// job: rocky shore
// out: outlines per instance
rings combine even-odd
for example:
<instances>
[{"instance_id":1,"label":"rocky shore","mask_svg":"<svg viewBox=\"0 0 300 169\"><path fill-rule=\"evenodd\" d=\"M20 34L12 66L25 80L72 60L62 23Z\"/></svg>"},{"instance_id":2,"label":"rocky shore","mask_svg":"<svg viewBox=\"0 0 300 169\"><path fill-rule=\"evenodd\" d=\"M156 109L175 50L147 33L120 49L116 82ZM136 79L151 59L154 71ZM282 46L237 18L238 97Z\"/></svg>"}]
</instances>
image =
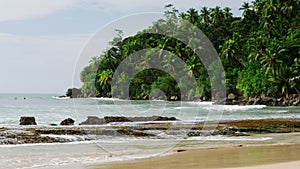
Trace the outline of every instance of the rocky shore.
<instances>
[{"instance_id":1,"label":"rocky shore","mask_svg":"<svg viewBox=\"0 0 300 169\"><path fill-rule=\"evenodd\" d=\"M215 104L236 105L256 105L277 106L300 106L300 94L291 94L285 97L270 97L264 96L246 97L242 96L242 94L238 92L234 93L228 93L226 99L225 99ZM76 88L71 88L66 91L66 96L72 98L80 98L95 97L99 97L95 95L83 93L80 89ZM211 98L205 97L185 98L181 98L177 96L172 96L167 100L172 101L180 101L180 99L190 101L211 101ZM162 98L149 98L149 96L145 96L145 97L136 98L132 98L130 99L137 100L160 99L164 99Z\"/></svg>"},{"instance_id":2,"label":"rocky shore","mask_svg":"<svg viewBox=\"0 0 300 169\"><path fill-rule=\"evenodd\" d=\"M300 106L300 94L292 94L287 97L282 97L278 98L272 97L259 96L253 97L246 97L240 96L236 94L230 93L230 95L229 93L225 102L225 105L257 105L276 106Z\"/></svg>"},{"instance_id":3,"label":"rocky shore","mask_svg":"<svg viewBox=\"0 0 300 169\"><path fill-rule=\"evenodd\" d=\"M249 136L255 134L278 133L283 133L300 132L300 119L267 119L265 120L253 120L233 121L221 122L217 124L217 128L207 131L202 130L204 123L191 123L187 124L183 123L177 123L173 121L155 122L143 122L136 125L114 125L93 125L67 126L60 125L58 126L26 126L18 128L12 128L4 127L0 128L0 144L15 144L38 143L61 143L77 141L86 141L97 140L107 136L112 137L147 137L165 139L157 134L162 132L169 133L173 133L173 134L185 132L187 137L215 135L236 136ZM123 119L125 117L118 117L119 119ZM113 118L117 120L117 117ZM212 124L214 127L216 124Z\"/></svg>"}]
</instances>

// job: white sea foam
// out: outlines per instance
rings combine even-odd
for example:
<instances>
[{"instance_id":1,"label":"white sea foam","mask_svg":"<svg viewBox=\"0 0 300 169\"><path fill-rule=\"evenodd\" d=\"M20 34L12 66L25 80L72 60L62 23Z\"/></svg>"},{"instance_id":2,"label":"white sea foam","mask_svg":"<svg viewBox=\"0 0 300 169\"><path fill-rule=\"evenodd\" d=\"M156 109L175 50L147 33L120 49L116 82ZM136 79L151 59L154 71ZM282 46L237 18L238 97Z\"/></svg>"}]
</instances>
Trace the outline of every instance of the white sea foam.
<instances>
[{"instance_id":1,"label":"white sea foam","mask_svg":"<svg viewBox=\"0 0 300 169\"><path fill-rule=\"evenodd\" d=\"M214 105L213 102L186 102L191 105L196 105L200 107L201 108L209 110L222 110L231 111L244 110L257 109L261 109L267 107L266 105Z\"/></svg>"},{"instance_id":2,"label":"white sea foam","mask_svg":"<svg viewBox=\"0 0 300 169\"><path fill-rule=\"evenodd\" d=\"M119 100L123 100L118 98L114 98L100 97L89 97L92 99L97 100L110 101Z\"/></svg>"},{"instance_id":3,"label":"white sea foam","mask_svg":"<svg viewBox=\"0 0 300 169\"><path fill-rule=\"evenodd\" d=\"M71 99L71 97L65 96L52 96L53 99L62 100Z\"/></svg>"},{"instance_id":4,"label":"white sea foam","mask_svg":"<svg viewBox=\"0 0 300 169\"><path fill-rule=\"evenodd\" d=\"M161 145L161 143L156 141L144 139L133 139L124 139L117 143L117 140L114 142L108 140L104 141L99 140L98 144L88 144L87 142L84 144L72 145L63 143L57 144L49 144L46 147L44 144L40 144L30 145L34 147L27 148L26 146L17 146L11 147L7 149L4 147L0 147L0 151L5 155L1 155L0 164L6 166L6 168L50 168L64 168L64 166L76 164L76 163L81 164L102 163L114 161L132 160L136 159L153 157L154 156L160 156L165 155L169 148L159 148ZM143 143L147 142L151 144L151 145ZM107 147L109 144L111 148ZM139 148L135 147L136 144Z\"/></svg>"},{"instance_id":5,"label":"white sea foam","mask_svg":"<svg viewBox=\"0 0 300 169\"><path fill-rule=\"evenodd\" d=\"M71 142L57 143L37 143L21 144L14 144L0 145L0 148L6 148L21 147L28 147L43 146L47 146L62 145L71 145L86 144L92 144L96 142L92 140L90 141L75 141Z\"/></svg>"}]
</instances>

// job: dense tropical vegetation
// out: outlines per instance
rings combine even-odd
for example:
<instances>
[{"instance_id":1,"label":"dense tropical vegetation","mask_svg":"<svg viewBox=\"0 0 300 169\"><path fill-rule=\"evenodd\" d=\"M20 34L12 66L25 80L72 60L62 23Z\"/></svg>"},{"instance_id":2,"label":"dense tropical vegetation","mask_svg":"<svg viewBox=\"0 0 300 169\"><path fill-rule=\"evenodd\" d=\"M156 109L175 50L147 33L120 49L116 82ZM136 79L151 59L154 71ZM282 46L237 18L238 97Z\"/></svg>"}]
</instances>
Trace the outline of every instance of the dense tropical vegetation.
<instances>
[{"instance_id":1,"label":"dense tropical vegetation","mask_svg":"<svg viewBox=\"0 0 300 169\"><path fill-rule=\"evenodd\" d=\"M162 28L166 31L171 31L185 28L182 21L187 20L205 33L212 43L219 54L224 67L226 80L227 92L231 92L238 93L245 96L261 96L284 97L294 93L299 93L300 78L300 0L257 0L250 3L245 2L240 9L243 12L242 16L237 17L233 15L230 8L226 7L222 9L221 7L210 8L204 7L198 10L191 8L185 12L180 12L171 4L166 6L165 18L156 22L150 27L132 36L124 38L121 30L117 30L119 35L110 43L111 47L100 56L94 56L91 60L89 65L82 70L81 75L81 79L84 84L81 89L84 93L107 97L111 97L111 82L116 69L123 60L129 55L142 49L154 48L169 51L178 56L186 63L191 75L195 77L197 84L197 89L191 88L184 97L187 99L193 99L194 97L211 98L211 80L207 74L207 70L203 65L193 50L187 45L171 37L146 32L159 32ZM180 88L182 84L178 84L170 74L158 69L145 69L137 74L130 82L129 90L131 99L147 99L154 89L159 89L165 93L169 100L173 95L180 99ZM145 60L150 60L153 56L161 58L164 66L171 69L172 65L172 58L167 54L163 55L159 52L149 50L141 56ZM120 75L116 83L120 83L129 79L125 73L119 72ZM139 66L147 63L142 61L128 66ZM190 39L190 41L197 41L197 39Z\"/></svg>"}]
</instances>

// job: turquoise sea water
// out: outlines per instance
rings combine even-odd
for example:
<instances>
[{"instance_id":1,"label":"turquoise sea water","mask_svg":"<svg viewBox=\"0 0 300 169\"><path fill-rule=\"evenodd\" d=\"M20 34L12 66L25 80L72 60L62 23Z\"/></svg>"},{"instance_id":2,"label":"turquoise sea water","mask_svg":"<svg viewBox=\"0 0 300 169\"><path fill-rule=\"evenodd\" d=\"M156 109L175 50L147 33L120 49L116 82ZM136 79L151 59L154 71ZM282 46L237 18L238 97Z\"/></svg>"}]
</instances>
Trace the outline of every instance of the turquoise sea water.
<instances>
[{"instance_id":1,"label":"turquoise sea water","mask_svg":"<svg viewBox=\"0 0 300 169\"><path fill-rule=\"evenodd\" d=\"M50 124L58 124L64 119L70 117L76 121L76 125L85 120L89 116L97 116L101 117L108 116L150 116L154 115L167 116L174 116L181 120L179 123L188 123L192 121L198 121L203 122L211 120L216 121L254 119L287 118L287 119L300 118L300 107L267 107L262 105L254 106L230 106L214 105L209 102L172 102L152 100L150 101L128 101L115 99L99 98L65 99L54 99L52 94L0 94L0 127L19 127L19 118L22 116L34 116L39 126L47 126ZM160 138L112 137L102 137L95 141L51 144L50 143L42 144L8 145L0 145L0 168L45 168L49 167L64 168L70 164L76 164L77 168L86 164L133 159L166 154L171 149L179 144L210 146L216 144L223 144L234 142L245 142L262 143L272 141L272 137L255 136L245 137L229 137L223 136L195 137L182 140L182 137L176 137L168 135L163 131L156 131ZM122 122L113 125L124 125Z\"/></svg>"},{"instance_id":2,"label":"turquoise sea water","mask_svg":"<svg viewBox=\"0 0 300 169\"><path fill-rule=\"evenodd\" d=\"M280 118L300 118L299 107L266 107L262 105L252 106L231 106L213 105L209 102L179 102L155 101L131 101L117 100L102 98L66 99L54 99L51 94L0 94L0 125L18 125L20 116L32 116L36 117L36 121L40 125L59 124L64 119L70 117L74 119L77 124L85 120L87 116L97 116L101 117L108 116L150 116L154 115L169 116L174 116L184 121L195 121L193 120L203 121L207 120L208 116L213 120L230 120L253 119Z\"/></svg>"}]
</instances>

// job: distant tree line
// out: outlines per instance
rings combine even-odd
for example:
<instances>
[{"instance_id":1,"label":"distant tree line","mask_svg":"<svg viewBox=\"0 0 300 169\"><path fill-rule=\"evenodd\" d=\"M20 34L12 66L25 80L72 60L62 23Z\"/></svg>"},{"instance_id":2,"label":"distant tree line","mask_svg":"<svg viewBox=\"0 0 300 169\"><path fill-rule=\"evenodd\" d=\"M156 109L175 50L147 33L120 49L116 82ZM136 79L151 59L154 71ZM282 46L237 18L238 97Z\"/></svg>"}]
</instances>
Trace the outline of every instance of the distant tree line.
<instances>
[{"instance_id":1,"label":"distant tree line","mask_svg":"<svg viewBox=\"0 0 300 169\"><path fill-rule=\"evenodd\" d=\"M118 36L110 43L111 47L99 56L95 56L90 60L90 64L83 69L80 75L81 81L84 83L81 89L83 93L106 97L111 97L111 93L112 89L111 84L114 73L121 62L128 56L141 49L147 49L154 48L169 51L182 59L186 64L191 76L195 77L197 84L197 88L190 88L184 99L192 99L196 97L211 99L211 80L208 75L206 69L197 56L195 52L187 45L169 36L146 32L158 32L162 29L169 31L181 29L185 28L182 21L186 20L204 32L213 44L219 55L225 70L224 76L227 78L223 82L227 87L227 92L238 93L247 97L259 96L286 97L290 94L299 93L300 79L300 17L299 13L300 9L300 1L296 0L257 0L250 3L245 2L240 9L243 11L242 16L238 17L233 16L230 8L226 7L222 9L221 7L210 8L204 7L199 10L192 8L185 12L179 12L174 6L170 4L166 6L165 17L157 21L150 27L137 33L136 35L124 38L122 30L118 30ZM130 95L130 99L143 99L148 98L151 92L155 89L159 89L164 92L169 101L173 95L180 99L180 88L185 84L178 84L170 74L158 69L145 69L137 74L130 82L129 91ZM142 57L146 60L156 59L151 57L160 57L165 67L172 68L172 58L168 55L160 55L159 52L154 55L154 51L149 50ZM119 72L119 76L116 83L120 83L128 80L126 73ZM141 61L127 66L139 66L147 63ZM198 41L191 38L190 41Z\"/></svg>"}]
</instances>

